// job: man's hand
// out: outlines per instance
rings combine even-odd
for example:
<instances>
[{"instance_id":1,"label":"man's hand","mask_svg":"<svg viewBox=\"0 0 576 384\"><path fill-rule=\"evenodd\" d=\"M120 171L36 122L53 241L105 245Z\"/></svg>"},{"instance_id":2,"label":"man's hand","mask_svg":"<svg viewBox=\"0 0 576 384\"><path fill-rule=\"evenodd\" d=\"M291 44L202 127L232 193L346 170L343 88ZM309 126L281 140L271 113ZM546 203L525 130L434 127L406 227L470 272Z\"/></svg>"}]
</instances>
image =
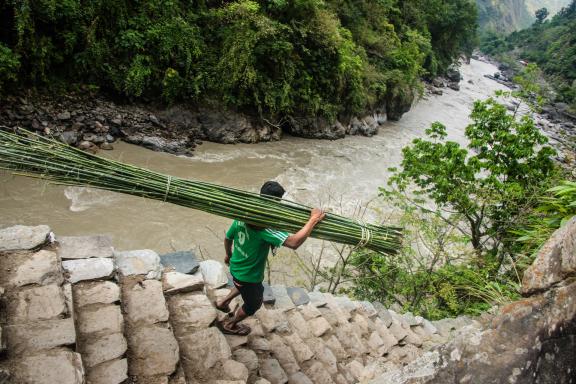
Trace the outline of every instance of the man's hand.
<instances>
[{"instance_id":1,"label":"man's hand","mask_svg":"<svg viewBox=\"0 0 576 384\"><path fill-rule=\"evenodd\" d=\"M326 213L320 209L318 208L314 208L311 210L310 219L312 221L316 224L322 220L326 215Z\"/></svg>"},{"instance_id":2,"label":"man's hand","mask_svg":"<svg viewBox=\"0 0 576 384\"><path fill-rule=\"evenodd\" d=\"M224 263L229 266L230 262L230 256L227 255L224 260Z\"/></svg>"}]
</instances>

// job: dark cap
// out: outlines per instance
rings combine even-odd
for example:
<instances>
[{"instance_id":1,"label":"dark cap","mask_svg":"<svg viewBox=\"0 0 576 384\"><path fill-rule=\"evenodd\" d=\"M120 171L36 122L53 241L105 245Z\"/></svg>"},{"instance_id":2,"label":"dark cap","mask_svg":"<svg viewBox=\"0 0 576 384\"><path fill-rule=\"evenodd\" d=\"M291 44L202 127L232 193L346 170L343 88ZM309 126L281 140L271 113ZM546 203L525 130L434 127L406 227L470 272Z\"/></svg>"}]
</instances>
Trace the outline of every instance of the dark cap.
<instances>
[{"instance_id":1,"label":"dark cap","mask_svg":"<svg viewBox=\"0 0 576 384\"><path fill-rule=\"evenodd\" d=\"M274 181L266 181L261 188L260 193L262 195L264 195L278 198L282 198L285 193L284 189L278 182Z\"/></svg>"}]
</instances>

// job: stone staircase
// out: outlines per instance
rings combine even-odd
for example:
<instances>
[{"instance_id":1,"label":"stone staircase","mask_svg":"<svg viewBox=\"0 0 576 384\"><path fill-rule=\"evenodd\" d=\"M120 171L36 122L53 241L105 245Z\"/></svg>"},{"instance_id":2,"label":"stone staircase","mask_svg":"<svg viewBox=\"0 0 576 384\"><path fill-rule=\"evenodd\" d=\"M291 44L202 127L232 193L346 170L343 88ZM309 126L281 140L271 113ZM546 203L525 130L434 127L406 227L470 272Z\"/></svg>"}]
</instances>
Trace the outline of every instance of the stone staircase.
<instances>
[{"instance_id":1,"label":"stone staircase","mask_svg":"<svg viewBox=\"0 0 576 384\"><path fill-rule=\"evenodd\" d=\"M55 237L47 226L27 227L17 226L0 230L0 383L61 384L110 384L127 383L164 384L237 384L241 383L304 384L347 384L367 382L383 373L406 365L428 350L449 340L457 330L474 322L465 318L432 322L409 313L401 315L385 308L380 303L358 302L345 297L276 285L267 288L264 307L246 322L253 330L249 336L223 335L213 323L223 315L214 308L213 301L229 293L229 281L224 265L212 260L202 261L197 272L186 274L162 267L158 254L150 250L115 252L110 239L104 236L70 237ZM242 304L238 298L233 306Z\"/></svg>"}]
</instances>

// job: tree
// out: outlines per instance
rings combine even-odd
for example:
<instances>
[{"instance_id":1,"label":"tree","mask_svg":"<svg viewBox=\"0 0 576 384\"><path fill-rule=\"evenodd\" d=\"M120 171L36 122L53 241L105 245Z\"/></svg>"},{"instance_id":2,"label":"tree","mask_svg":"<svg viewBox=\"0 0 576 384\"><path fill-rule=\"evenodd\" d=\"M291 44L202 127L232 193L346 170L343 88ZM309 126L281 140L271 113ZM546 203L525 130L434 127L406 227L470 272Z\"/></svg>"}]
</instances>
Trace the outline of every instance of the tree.
<instances>
[{"instance_id":1,"label":"tree","mask_svg":"<svg viewBox=\"0 0 576 384\"><path fill-rule=\"evenodd\" d=\"M536 22L539 24L543 23L545 19L549 16L549 12L548 12L547 8L544 7L535 11Z\"/></svg>"},{"instance_id":2,"label":"tree","mask_svg":"<svg viewBox=\"0 0 576 384\"><path fill-rule=\"evenodd\" d=\"M471 115L472 123L464 131L469 142L466 149L456 142L446 140L447 134L445 126L436 121L426 132L431 140L417 139L409 146L404 148L401 170L392 169L395 173L388 183L394 191L399 191L412 196L412 201L419 209L431 211L430 204L442 210L442 218L468 237L478 256L492 256L501 263L510 250L510 231L517 226L525 213L537 205L537 197L545 190L555 169L552 157L556 152L547 144L547 138L541 133L528 116L524 116L517 120L515 116L508 113L505 107L491 98L485 101L476 101Z\"/></svg>"}]
</instances>

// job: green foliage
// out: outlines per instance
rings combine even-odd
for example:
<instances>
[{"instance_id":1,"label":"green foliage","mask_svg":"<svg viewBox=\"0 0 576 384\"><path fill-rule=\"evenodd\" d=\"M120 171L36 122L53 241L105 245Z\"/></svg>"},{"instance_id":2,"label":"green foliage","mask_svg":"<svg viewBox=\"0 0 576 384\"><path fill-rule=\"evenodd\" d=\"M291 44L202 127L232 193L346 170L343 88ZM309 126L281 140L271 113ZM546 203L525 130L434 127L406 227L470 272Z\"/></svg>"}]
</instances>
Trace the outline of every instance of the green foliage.
<instances>
[{"instance_id":1,"label":"green foliage","mask_svg":"<svg viewBox=\"0 0 576 384\"><path fill-rule=\"evenodd\" d=\"M555 168L551 157L556 152L546 144L547 138L542 135L529 117L525 116L518 120L492 98L485 101L476 101L471 115L472 123L466 129L465 133L469 142L467 150L455 142L446 140L447 135L445 127L440 123L435 123L426 132L431 140L415 139L412 145L403 149L402 169L394 174L389 183L395 189L402 192L414 189L415 200L421 207L429 200L439 208L446 211L446 218L468 236L472 246L478 254L497 258L500 262L509 254L510 242L508 238L509 231L518 224L524 213L535 205L533 195L538 195L546 188Z\"/></svg>"},{"instance_id":2,"label":"green foliage","mask_svg":"<svg viewBox=\"0 0 576 384\"><path fill-rule=\"evenodd\" d=\"M536 22L539 23L543 23L545 19L549 16L549 13L546 7L539 9L535 12Z\"/></svg>"},{"instance_id":3,"label":"green foliage","mask_svg":"<svg viewBox=\"0 0 576 384\"><path fill-rule=\"evenodd\" d=\"M13 53L10 49L0 43L0 92L4 84L15 81L17 77L17 72L20 65L19 57Z\"/></svg>"},{"instance_id":4,"label":"green foliage","mask_svg":"<svg viewBox=\"0 0 576 384\"><path fill-rule=\"evenodd\" d=\"M244 0L221 3L206 2L194 3L177 0L149 0L134 2L99 0L83 3L77 0L10 0L0 4L4 25L0 28L0 42L2 46L2 82L9 78L21 84L44 86L57 81L90 83L117 95L148 99L160 96L168 103L178 101L215 101L280 119L292 115L322 115L329 118L363 112L381 104L395 95L417 86L420 78L427 71L433 73L451 63L473 38L475 10L470 0L434 1L434 9L427 10L422 0L400 1L303 0L263 2ZM15 58L21 65L15 66L7 57Z\"/></svg>"}]
</instances>

